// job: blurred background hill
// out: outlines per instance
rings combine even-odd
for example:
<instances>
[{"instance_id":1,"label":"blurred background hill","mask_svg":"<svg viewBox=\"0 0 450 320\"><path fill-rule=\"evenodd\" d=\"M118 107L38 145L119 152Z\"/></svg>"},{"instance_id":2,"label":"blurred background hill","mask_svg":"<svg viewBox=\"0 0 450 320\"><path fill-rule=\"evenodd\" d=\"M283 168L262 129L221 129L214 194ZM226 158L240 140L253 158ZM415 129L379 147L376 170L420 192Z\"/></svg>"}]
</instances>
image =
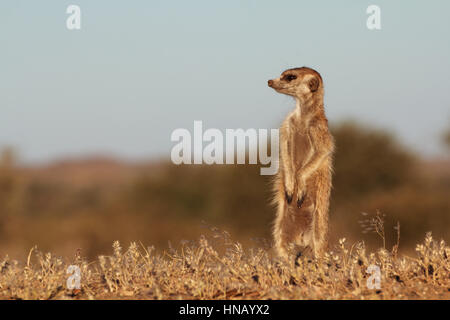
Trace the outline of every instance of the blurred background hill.
<instances>
[{"instance_id":1,"label":"blurred background hill","mask_svg":"<svg viewBox=\"0 0 450 320\"><path fill-rule=\"evenodd\" d=\"M262 241L271 241L271 225L275 210L270 204L272 177L259 175L260 166L250 165L175 165L163 161L141 162L127 162L101 156L66 160L44 165L28 166L18 165L17 155L11 147L2 151L0 161L0 257L8 254L12 257L25 258L31 246L38 245L39 249L69 256L79 249L89 258L109 252L112 241L118 240L125 244L135 240L164 250L170 243L175 246L182 240L195 240L202 234L208 233L211 226L228 231L234 239L249 245L260 245ZM370 246L378 247L383 243L375 233L363 233L360 222L378 211L385 215L386 246L390 248L395 244L397 235L394 227L399 221L401 228L400 251L411 251L427 231L432 231L435 238L449 240L450 222L450 159L444 156L438 159L424 159L406 149L389 133L359 126L352 122L344 122L332 129L337 147L330 214L331 218L331 243L344 236L351 241L363 240ZM444 142L450 147L449 134L444 134Z\"/></svg>"}]
</instances>

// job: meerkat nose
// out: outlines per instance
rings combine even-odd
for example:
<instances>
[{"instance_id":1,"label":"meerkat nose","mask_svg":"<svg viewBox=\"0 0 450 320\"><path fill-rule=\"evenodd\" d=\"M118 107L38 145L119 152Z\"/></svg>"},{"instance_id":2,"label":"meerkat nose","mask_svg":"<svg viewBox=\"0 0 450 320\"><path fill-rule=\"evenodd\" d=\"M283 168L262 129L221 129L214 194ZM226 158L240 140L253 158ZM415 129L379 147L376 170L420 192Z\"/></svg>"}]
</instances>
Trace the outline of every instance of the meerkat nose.
<instances>
[{"instance_id":1,"label":"meerkat nose","mask_svg":"<svg viewBox=\"0 0 450 320\"><path fill-rule=\"evenodd\" d=\"M273 80L268 80L268 86L271 87L272 87L273 84Z\"/></svg>"}]
</instances>

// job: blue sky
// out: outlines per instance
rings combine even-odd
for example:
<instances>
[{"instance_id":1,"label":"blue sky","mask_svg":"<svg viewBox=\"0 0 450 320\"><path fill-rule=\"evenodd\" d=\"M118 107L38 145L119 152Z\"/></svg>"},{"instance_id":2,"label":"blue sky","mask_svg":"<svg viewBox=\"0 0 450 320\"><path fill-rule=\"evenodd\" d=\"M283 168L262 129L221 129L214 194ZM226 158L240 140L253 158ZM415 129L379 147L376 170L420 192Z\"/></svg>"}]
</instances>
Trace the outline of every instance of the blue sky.
<instances>
[{"instance_id":1,"label":"blue sky","mask_svg":"<svg viewBox=\"0 0 450 320\"><path fill-rule=\"evenodd\" d=\"M0 4L0 146L15 145L24 162L45 162L63 157L105 153L130 159L169 158L172 145L170 133L180 127L192 130L194 120L202 120L205 128L275 128L294 105L290 98L277 94L267 87L267 81L288 67L307 66L317 69L324 77L326 112L332 125L349 118L368 125L389 130L405 144L420 153L429 156L444 153L439 140L441 132L450 125L450 94L449 90L450 62L449 20L450 1L267 1L256 0L200 1L75 1L48 0L38 1L4 0ZM71 4L80 5L82 15L81 30L69 31L66 27L66 7ZM366 8L371 4L380 5L382 30L372 32L366 28Z\"/></svg>"}]
</instances>

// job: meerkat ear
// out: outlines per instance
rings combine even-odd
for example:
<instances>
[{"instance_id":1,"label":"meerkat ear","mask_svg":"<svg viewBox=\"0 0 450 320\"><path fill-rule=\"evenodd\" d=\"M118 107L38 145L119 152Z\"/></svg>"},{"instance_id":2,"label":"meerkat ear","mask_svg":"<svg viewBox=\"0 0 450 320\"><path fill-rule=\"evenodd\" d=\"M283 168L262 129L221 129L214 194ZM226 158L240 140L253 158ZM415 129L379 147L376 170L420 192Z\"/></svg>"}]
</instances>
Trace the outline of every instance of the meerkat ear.
<instances>
[{"instance_id":1,"label":"meerkat ear","mask_svg":"<svg viewBox=\"0 0 450 320\"><path fill-rule=\"evenodd\" d=\"M320 82L319 82L318 78L314 76L312 79L310 79L308 84L311 91L312 92L314 92L318 90Z\"/></svg>"}]
</instances>

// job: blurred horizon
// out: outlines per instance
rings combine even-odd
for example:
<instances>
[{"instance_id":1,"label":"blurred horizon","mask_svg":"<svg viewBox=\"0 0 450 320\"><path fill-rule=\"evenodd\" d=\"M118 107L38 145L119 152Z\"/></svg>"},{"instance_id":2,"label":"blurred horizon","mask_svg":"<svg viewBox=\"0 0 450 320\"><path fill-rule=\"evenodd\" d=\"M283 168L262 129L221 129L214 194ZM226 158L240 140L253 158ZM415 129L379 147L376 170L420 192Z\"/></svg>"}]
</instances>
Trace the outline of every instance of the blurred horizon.
<instances>
[{"instance_id":1,"label":"blurred horizon","mask_svg":"<svg viewBox=\"0 0 450 320\"><path fill-rule=\"evenodd\" d=\"M25 168L41 168L60 164L73 163L82 163L91 161L95 162L100 161L112 162L132 165L145 164L156 164L166 162L171 162L170 155L160 155L137 157L129 156L115 152L96 151L83 153L78 152L62 154L55 157L39 161L28 161L24 160L21 150L16 146L4 143L6 144L0 146L0 154L2 151L11 152L15 166ZM406 144L390 130L386 130L382 128L373 126L366 126L353 119L347 119L334 124L330 124L330 128L336 128L347 125L355 125L362 129L369 131L373 130L379 132L383 132L391 137L395 140L399 147L407 151L419 160L430 162L445 162L450 161L450 140L448 140L450 136L450 126L445 130L441 134L437 139L442 148L442 152L435 154L422 154L417 150ZM260 168L268 166L260 163L258 158L258 163L254 165L249 164L247 154L244 165L253 166ZM204 163L200 164L183 164L175 166L197 166L208 165ZM214 164L211 166L231 166L225 163L223 164ZM178 142L171 142L171 147L175 146ZM204 126L203 133L209 128ZM192 138L193 140L193 130L187 129L191 131ZM203 149L207 143L203 141ZM248 141L246 141L246 147L248 147ZM224 130L223 135L226 135Z\"/></svg>"}]
</instances>

